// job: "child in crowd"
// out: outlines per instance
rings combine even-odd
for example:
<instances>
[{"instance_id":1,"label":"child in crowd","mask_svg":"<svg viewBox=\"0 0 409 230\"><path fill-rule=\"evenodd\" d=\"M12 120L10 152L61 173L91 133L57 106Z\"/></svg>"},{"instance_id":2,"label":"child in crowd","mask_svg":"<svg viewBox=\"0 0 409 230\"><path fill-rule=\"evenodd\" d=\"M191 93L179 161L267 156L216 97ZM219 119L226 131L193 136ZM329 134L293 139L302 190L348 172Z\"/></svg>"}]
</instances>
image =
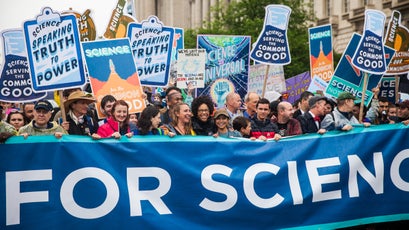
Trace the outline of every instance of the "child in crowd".
<instances>
[{"instance_id":1,"label":"child in crowd","mask_svg":"<svg viewBox=\"0 0 409 230\"><path fill-rule=\"evenodd\" d=\"M233 121L233 129L237 131L241 134L242 137L246 138L250 138L251 126L251 121L250 119L243 116L237 116ZM252 138L250 139L254 139L256 138Z\"/></svg>"},{"instance_id":2,"label":"child in crowd","mask_svg":"<svg viewBox=\"0 0 409 230\"><path fill-rule=\"evenodd\" d=\"M215 134L212 136L217 137L241 137L241 133L235 130L231 130L228 128L229 122L229 116L228 112L224 109L220 109L216 111L214 117L215 123L217 130Z\"/></svg>"}]
</instances>

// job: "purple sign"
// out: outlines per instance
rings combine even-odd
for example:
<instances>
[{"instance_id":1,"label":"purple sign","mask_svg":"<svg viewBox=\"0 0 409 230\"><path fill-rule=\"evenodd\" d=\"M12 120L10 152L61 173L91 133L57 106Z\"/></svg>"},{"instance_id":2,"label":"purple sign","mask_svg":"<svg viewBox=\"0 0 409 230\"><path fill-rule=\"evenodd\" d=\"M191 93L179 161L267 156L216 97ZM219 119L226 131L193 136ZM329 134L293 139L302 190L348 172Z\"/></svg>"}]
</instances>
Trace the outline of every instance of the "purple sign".
<instances>
[{"instance_id":1,"label":"purple sign","mask_svg":"<svg viewBox=\"0 0 409 230\"><path fill-rule=\"evenodd\" d=\"M286 84L288 96L287 102L293 103L300 97L301 93L307 90L310 84L311 80L311 78L309 73L308 71L303 73L302 73L291 78L286 79Z\"/></svg>"}]
</instances>

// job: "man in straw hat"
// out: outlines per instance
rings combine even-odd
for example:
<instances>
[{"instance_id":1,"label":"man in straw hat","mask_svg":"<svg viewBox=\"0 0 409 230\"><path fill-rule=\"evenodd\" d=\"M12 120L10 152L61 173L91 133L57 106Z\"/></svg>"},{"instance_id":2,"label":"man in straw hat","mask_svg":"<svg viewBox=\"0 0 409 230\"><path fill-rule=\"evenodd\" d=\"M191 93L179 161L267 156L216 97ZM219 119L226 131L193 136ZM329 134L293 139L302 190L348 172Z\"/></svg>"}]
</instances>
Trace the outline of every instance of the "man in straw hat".
<instances>
[{"instance_id":1,"label":"man in straw hat","mask_svg":"<svg viewBox=\"0 0 409 230\"><path fill-rule=\"evenodd\" d=\"M75 91L70 94L67 99L64 103L65 111L67 111L67 121L69 124L68 133L72 135L85 135L92 136L95 140L100 138L96 133L98 129L98 121L92 116L88 114L89 108L89 104L94 103L96 100L91 96L82 91Z\"/></svg>"}]
</instances>

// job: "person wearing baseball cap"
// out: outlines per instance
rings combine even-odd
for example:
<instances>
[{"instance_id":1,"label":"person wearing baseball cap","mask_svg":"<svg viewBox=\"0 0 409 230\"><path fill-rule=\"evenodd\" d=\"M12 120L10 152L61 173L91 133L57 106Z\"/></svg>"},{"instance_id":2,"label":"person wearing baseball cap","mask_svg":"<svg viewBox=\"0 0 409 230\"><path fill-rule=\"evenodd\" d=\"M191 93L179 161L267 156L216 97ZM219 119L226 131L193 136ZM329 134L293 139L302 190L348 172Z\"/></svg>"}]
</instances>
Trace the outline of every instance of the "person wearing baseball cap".
<instances>
[{"instance_id":1,"label":"person wearing baseball cap","mask_svg":"<svg viewBox=\"0 0 409 230\"><path fill-rule=\"evenodd\" d=\"M230 130L228 126L229 124L229 119L230 121L229 113L225 110L227 109L222 108L222 109L217 110L214 115L214 121L216 128L217 129L215 134L213 134L213 137L241 137L241 135L238 131L234 130Z\"/></svg>"},{"instance_id":2,"label":"person wearing baseball cap","mask_svg":"<svg viewBox=\"0 0 409 230\"><path fill-rule=\"evenodd\" d=\"M333 130L350 131L354 126L360 125L360 124L356 117L352 113L354 105L355 105L354 101L356 98L352 93L348 92L341 92L337 98L337 105L332 113L326 115L321 124L323 128L328 131ZM366 127L370 126L370 122L365 122L362 124Z\"/></svg>"},{"instance_id":3,"label":"person wearing baseball cap","mask_svg":"<svg viewBox=\"0 0 409 230\"><path fill-rule=\"evenodd\" d=\"M47 100L40 100L35 103L34 108L34 117L32 121L28 124L24 126L19 129L19 135L26 137L30 136L53 135L58 138L61 138L63 134L67 134L63 127L61 127L58 123L54 121L50 121L52 115L53 107L51 103Z\"/></svg>"}]
</instances>

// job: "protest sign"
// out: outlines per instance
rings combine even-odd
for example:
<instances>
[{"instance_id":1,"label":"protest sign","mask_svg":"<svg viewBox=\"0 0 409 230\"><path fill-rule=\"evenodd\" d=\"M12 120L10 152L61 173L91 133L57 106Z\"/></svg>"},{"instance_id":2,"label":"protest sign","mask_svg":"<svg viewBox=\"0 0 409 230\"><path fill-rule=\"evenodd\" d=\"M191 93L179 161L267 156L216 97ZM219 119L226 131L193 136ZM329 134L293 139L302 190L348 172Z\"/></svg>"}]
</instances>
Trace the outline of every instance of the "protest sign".
<instances>
[{"instance_id":1,"label":"protest sign","mask_svg":"<svg viewBox=\"0 0 409 230\"><path fill-rule=\"evenodd\" d=\"M97 109L99 118L105 117L100 108L100 102L105 95L112 95L118 100L125 100L129 106L129 113L136 113L140 112L146 107L142 89L138 76L132 53L130 46L129 39L125 38L119 39L103 40L83 43L83 48L88 69L90 82L94 95L97 100Z\"/></svg>"},{"instance_id":2,"label":"protest sign","mask_svg":"<svg viewBox=\"0 0 409 230\"><path fill-rule=\"evenodd\" d=\"M359 69L352 65L351 58L356 50L358 44L361 39L359 34L354 33L341 58L335 71L334 75L331 79L325 91L325 95L333 98L337 98L339 93L344 91L352 93L357 99L357 102L361 100L363 96L362 92L363 88L362 84L364 79L363 74ZM371 90L377 86L382 78L382 74L371 74L368 80L367 87L365 87L366 92L365 93L364 100L365 106L368 106L373 96ZM395 51L389 47L385 46L386 63L389 63Z\"/></svg>"},{"instance_id":3,"label":"protest sign","mask_svg":"<svg viewBox=\"0 0 409 230\"><path fill-rule=\"evenodd\" d=\"M206 60L206 49L182 49L178 50L177 73L177 81L176 86L181 89L203 88L204 86L204 80Z\"/></svg>"},{"instance_id":4,"label":"protest sign","mask_svg":"<svg viewBox=\"0 0 409 230\"><path fill-rule=\"evenodd\" d=\"M166 86L168 82L170 71L172 50L174 37L174 29L170 27L165 27L159 19L155 16L151 16L146 20L142 21L140 24L134 23L130 23L128 27L128 37L131 43L131 46L141 83L148 86Z\"/></svg>"},{"instance_id":5,"label":"protest sign","mask_svg":"<svg viewBox=\"0 0 409 230\"><path fill-rule=\"evenodd\" d=\"M352 64L357 68L366 73L379 74L383 74L386 70L385 51L384 53L383 37L384 25L386 16L383 12L375 10L365 10L365 23L364 32L362 37L352 58Z\"/></svg>"},{"instance_id":6,"label":"protest sign","mask_svg":"<svg viewBox=\"0 0 409 230\"><path fill-rule=\"evenodd\" d=\"M253 141L246 139L177 136L171 139L166 136L150 136L116 139L111 138L95 141L88 137L64 135L60 140L50 136L13 137L0 146L0 191L0 229L129 229L137 227L142 229L336 229L350 226L389 221L409 220L409 188L408 184L409 128L401 124L365 127L355 127L352 131L341 133L335 131L324 134L312 134L274 141Z\"/></svg>"},{"instance_id":7,"label":"protest sign","mask_svg":"<svg viewBox=\"0 0 409 230\"><path fill-rule=\"evenodd\" d=\"M82 58L81 48L76 17L73 14L60 16L60 14L53 12L51 8L47 7L43 9L41 14L37 16L35 20L26 21L24 24L24 30L33 90L37 92L75 87L85 85L85 73Z\"/></svg>"},{"instance_id":8,"label":"protest sign","mask_svg":"<svg viewBox=\"0 0 409 230\"><path fill-rule=\"evenodd\" d=\"M385 97L389 99L387 100L395 104L396 98L396 92L395 94L396 88L396 80L394 77L390 77L384 76L383 78L382 76L381 82L379 94L379 97Z\"/></svg>"},{"instance_id":9,"label":"protest sign","mask_svg":"<svg viewBox=\"0 0 409 230\"><path fill-rule=\"evenodd\" d=\"M384 44L395 49L396 52L387 68L386 75L392 75L405 73L409 73L409 30L405 26L401 24L401 15L399 11L393 11L387 30L385 38Z\"/></svg>"},{"instance_id":10,"label":"protest sign","mask_svg":"<svg viewBox=\"0 0 409 230\"><path fill-rule=\"evenodd\" d=\"M274 91L279 93L286 92L286 87L284 75L284 71L283 66L274 65L269 67L269 71L267 75L268 78L266 82L266 86L265 91L268 92ZM250 68L248 80L248 92L254 92L258 94L258 95L262 95L263 89L263 85L264 79L266 75L266 71L267 65L261 64L251 65Z\"/></svg>"},{"instance_id":11,"label":"protest sign","mask_svg":"<svg viewBox=\"0 0 409 230\"><path fill-rule=\"evenodd\" d=\"M96 34L97 34L95 25L94 21L90 15L92 10L88 9L82 14L72 10L62 12L63 15L68 14L74 14L77 19L78 27L81 41L92 41L96 39Z\"/></svg>"},{"instance_id":12,"label":"protest sign","mask_svg":"<svg viewBox=\"0 0 409 230\"><path fill-rule=\"evenodd\" d=\"M127 32L128 24L132 22L136 22L136 18L135 20L132 16L125 14L124 13L124 12L126 8L126 4L131 3L132 5L131 1L122 0L118 0L118 2L115 7L112 11L111 17L108 23L106 30L104 34L104 37L108 39L121 38L123 38L127 36Z\"/></svg>"},{"instance_id":13,"label":"protest sign","mask_svg":"<svg viewBox=\"0 0 409 230\"><path fill-rule=\"evenodd\" d=\"M327 82L331 79L334 71L333 65L332 38L332 30L331 25L325 25L316 27L309 28L309 40L310 62L310 72L313 79L316 76Z\"/></svg>"},{"instance_id":14,"label":"protest sign","mask_svg":"<svg viewBox=\"0 0 409 230\"><path fill-rule=\"evenodd\" d=\"M315 75L312 79L310 84L307 90L308 91L313 93L320 92L324 92L328 85L329 84L317 75Z\"/></svg>"},{"instance_id":15,"label":"protest sign","mask_svg":"<svg viewBox=\"0 0 409 230\"><path fill-rule=\"evenodd\" d=\"M11 102L25 102L38 100L46 96L46 93L37 93L33 92L31 82L27 58L27 53L24 38L23 31L18 29L10 30L2 31L1 36L3 43L4 51L3 53L5 62L1 71L0 83L1 87L0 94L0 100Z\"/></svg>"},{"instance_id":16,"label":"protest sign","mask_svg":"<svg viewBox=\"0 0 409 230\"><path fill-rule=\"evenodd\" d=\"M290 78L286 79L286 84L288 96L287 102L294 103L300 96L303 92L307 90L311 82L311 77L309 73L310 72L305 72Z\"/></svg>"},{"instance_id":17,"label":"protest sign","mask_svg":"<svg viewBox=\"0 0 409 230\"><path fill-rule=\"evenodd\" d=\"M263 29L258 38L255 45L252 50L250 56L254 61L265 64L285 65L290 63L291 59L287 36L287 31L288 23L291 12L291 8L284 5L276 5L272 4L265 7L266 12L265 16Z\"/></svg>"},{"instance_id":18,"label":"protest sign","mask_svg":"<svg viewBox=\"0 0 409 230\"><path fill-rule=\"evenodd\" d=\"M206 50L207 55L205 71L205 84L203 89L197 89L197 95L209 95L217 106L218 107L223 107L225 103L225 98L229 92L237 92L243 99L247 91L249 64L250 38L249 36L238 36L216 35L198 35L197 41L198 47Z\"/></svg>"}]
</instances>

